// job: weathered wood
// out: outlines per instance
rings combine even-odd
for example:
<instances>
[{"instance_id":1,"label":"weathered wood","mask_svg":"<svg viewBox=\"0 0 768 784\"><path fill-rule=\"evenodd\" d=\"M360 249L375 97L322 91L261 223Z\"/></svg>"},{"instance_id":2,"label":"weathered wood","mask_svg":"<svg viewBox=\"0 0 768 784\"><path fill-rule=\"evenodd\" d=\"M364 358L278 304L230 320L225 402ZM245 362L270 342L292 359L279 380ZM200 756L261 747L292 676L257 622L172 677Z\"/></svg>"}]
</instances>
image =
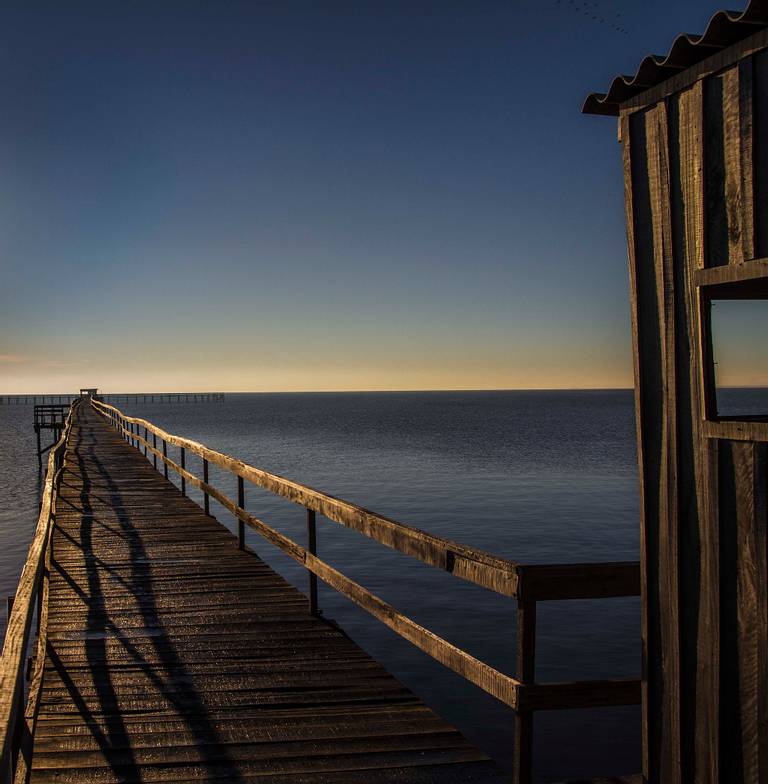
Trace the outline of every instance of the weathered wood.
<instances>
[{"instance_id":1,"label":"weathered wood","mask_svg":"<svg viewBox=\"0 0 768 784\"><path fill-rule=\"evenodd\" d=\"M659 424L659 485L655 502L659 515L654 545L656 556L655 568L658 590L654 613L658 623L658 641L663 673L659 707L664 718L665 730L660 736L662 765L659 774L661 779L672 784L683 781L679 749L681 742L681 722L679 608L678 486L677 481L678 462L677 381L675 302L680 293L676 290L672 249L668 123L666 104L661 103L646 112L646 125L648 180L653 238L653 256L659 338L660 370L663 386L654 391L661 404L661 420Z\"/></svg>"},{"instance_id":2,"label":"weathered wood","mask_svg":"<svg viewBox=\"0 0 768 784\"><path fill-rule=\"evenodd\" d=\"M766 505L766 485L768 481L767 446L745 442L722 442L720 452L721 491L719 500L723 572L736 575L736 580L724 581L722 592L723 652L724 682L722 711L729 719L722 728L725 745L732 750L723 782L760 781L765 768L766 726L766 683L765 679L766 641L766 527L768 520Z\"/></svg>"},{"instance_id":3,"label":"weathered wood","mask_svg":"<svg viewBox=\"0 0 768 784\"><path fill-rule=\"evenodd\" d=\"M150 422L124 416L117 408L93 401L94 407L106 416L115 416L126 421L139 423L165 442L185 449L249 482L290 500L333 521L354 529L378 542L474 583L508 596L518 596L524 579L527 583L526 596L531 599L600 598L615 596L636 595L638 591L638 564L629 562L574 565L521 565L428 533L377 514L349 502L254 467L193 441L165 432ZM152 452L164 462L164 470L171 468L182 476L185 482L200 482L190 473L181 471L179 466L164 454ZM195 485L221 501L222 496L211 493L211 486Z\"/></svg>"},{"instance_id":4,"label":"weathered wood","mask_svg":"<svg viewBox=\"0 0 768 784\"><path fill-rule=\"evenodd\" d=\"M317 543L316 520L315 512L311 510L307 510L307 550L312 556L317 556ZM308 583L309 609L311 615L318 615L318 595L317 576L309 570L308 575Z\"/></svg>"},{"instance_id":5,"label":"weathered wood","mask_svg":"<svg viewBox=\"0 0 768 784\"><path fill-rule=\"evenodd\" d=\"M680 743L681 770L684 780L712 781L717 776L718 750L715 741L718 718L718 675L716 661L716 641L718 637L718 599L700 577L716 568L717 546L708 532L701 533L701 522L709 513L710 465L707 442L703 440L701 421L716 403L707 391L711 375L706 368L709 358L708 332L702 320L704 307L697 283L697 277L729 269L725 267L705 269L703 157L703 84L698 82L677 97L676 122L671 130L672 186L676 299L677 347L677 393L676 398L679 452L677 469L679 529L679 634L681 663L699 661L697 668L681 666L680 679L681 717L697 716L694 728L684 717Z\"/></svg>"},{"instance_id":6,"label":"weathered wood","mask_svg":"<svg viewBox=\"0 0 768 784\"><path fill-rule=\"evenodd\" d=\"M238 497L237 506L240 511L245 511L244 479L239 475L237 478L238 488ZM244 522L238 513L236 516L238 520L238 545L241 550L245 548L245 533Z\"/></svg>"},{"instance_id":7,"label":"weathered wood","mask_svg":"<svg viewBox=\"0 0 768 784\"><path fill-rule=\"evenodd\" d=\"M768 725L765 714L766 621L764 573L766 569L765 514L753 511L762 507L768 473L756 467L768 443L768 416L718 416L712 340L711 301L718 299L768 299L768 177L765 164L768 159L768 33L764 30L623 104L621 113L632 310L642 520L641 547L644 659L643 688L644 776L651 784L677 782L758 784L767 778Z\"/></svg>"},{"instance_id":8,"label":"weathered wood","mask_svg":"<svg viewBox=\"0 0 768 784\"><path fill-rule=\"evenodd\" d=\"M45 545L45 559L42 577L42 586L37 590L39 594L37 632L38 636L33 669L31 675L24 717L24 721L14 780L15 784L26 784L30 775L33 744L43 680L47 645L52 550L51 543L54 524L48 526L47 538ZM62 469L59 469L56 481L60 483ZM55 520L56 499L51 509ZM61 442L63 448L65 439Z\"/></svg>"},{"instance_id":9,"label":"weathered wood","mask_svg":"<svg viewBox=\"0 0 768 784\"><path fill-rule=\"evenodd\" d=\"M641 683L636 679L627 678L611 680L566 682L562 683L541 683L530 685L524 685L519 688L519 706L525 710L557 710L592 707L603 707L640 704L641 700Z\"/></svg>"},{"instance_id":10,"label":"weathered wood","mask_svg":"<svg viewBox=\"0 0 768 784\"><path fill-rule=\"evenodd\" d=\"M354 529L385 545L468 580L508 596L514 596L517 589L517 576L515 563L428 533L377 514L351 503L246 464L227 455L212 450L197 442L170 434L147 421L129 417L123 417L127 422L145 425L166 442L178 447L183 447L202 458L252 483L314 511L333 521ZM118 410L93 400L92 405L104 413L111 410L123 416Z\"/></svg>"},{"instance_id":11,"label":"weathered wood","mask_svg":"<svg viewBox=\"0 0 768 784\"><path fill-rule=\"evenodd\" d=\"M432 544L437 543L446 548L444 568L455 573L451 559L455 559L460 546L378 516L342 501L243 464L196 443L165 432L142 420L146 437L137 436L137 445L179 475L184 486L188 482L202 491L205 498L213 497L238 520L238 540L242 549L244 525L249 526L292 558L306 567L310 575L310 613L317 613L316 582L317 576L435 659L508 705L521 711L517 736L517 781L530 782L532 766L532 714L534 710L629 704L639 701L640 685L638 680L535 684L533 669L536 602L540 600L636 595L639 587L638 565L633 563L550 565L544 566L506 563L515 570L521 606L529 620L521 632L518 669L527 674L528 680L525 684L496 670L454 646L408 618L391 606L317 557L315 544L316 506L323 509L328 501L355 510L389 526L404 528L406 540L416 532ZM286 496L285 484L297 491L290 498L307 506L308 545L305 549L245 510L244 480L253 481L253 471L259 477L267 476L278 480ZM147 441L146 431L181 448L182 459L186 448L203 457L203 480L191 473L184 463L177 464ZM208 483L208 460L229 470L238 477L237 502ZM140 425L112 407L97 404L93 406L120 432L125 432L126 424ZM103 500L90 482L92 510L115 509L116 499L111 491ZM200 608L196 602L188 607L185 602L166 618L177 624L194 615ZM222 620L240 622L244 615L238 600L224 611ZM131 509L130 494L122 494L122 508ZM373 526L366 533L379 541L380 531ZM401 550L399 542L385 538L384 542ZM271 482L254 482L277 492ZM147 509L147 497L140 500L140 508ZM213 587L220 591L222 587L218 581ZM481 552L481 558L494 558ZM421 552L415 556L426 560Z\"/></svg>"},{"instance_id":12,"label":"weathered wood","mask_svg":"<svg viewBox=\"0 0 768 784\"><path fill-rule=\"evenodd\" d=\"M733 139L726 135L727 115L726 110L726 87L723 74L715 74L704 81L704 106L703 110L705 153L704 157L705 173L704 179L705 191L705 262L707 267L729 264L729 227L729 218L737 210L729 209L727 198L727 184L733 183L733 178L729 179L729 174L732 170L733 158Z\"/></svg>"},{"instance_id":13,"label":"weathered wood","mask_svg":"<svg viewBox=\"0 0 768 784\"><path fill-rule=\"evenodd\" d=\"M738 106L735 113L738 124L738 136L740 181L737 185L739 193L741 232L742 245L740 253L732 255L731 263L755 258L755 201L753 147L754 125L753 57L742 59L738 64Z\"/></svg>"},{"instance_id":14,"label":"weathered wood","mask_svg":"<svg viewBox=\"0 0 768 784\"><path fill-rule=\"evenodd\" d=\"M658 625L649 621L658 614L659 594L657 560L659 505L658 487L650 478L661 476L662 426L664 416L661 383L660 329L658 321L659 306L653 243L654 239L647 140L647 121L644 113L637 113L627 118L624 142L627 211L631 242L629 246L630 280L636 382L635 389L639 450L641 523L642 630L644 643L643 665L660 660ZM649 719L661 711L663 690L660 674L650 669L643 674L644 696L643 710L644 725L651 729L644 737L644 776L650 780L658 778L659 750L662 739L659 725Z\"/></svg>"},{"instance_id":15,"label":"weathered wood","mask_svg":"<svg viewBox=\"0 0 768 784\"><path fill-rule=\"evenodd\" d=\"M535 683L536 621L536 601L518 601L517 618L516 662L516 676L521 683L527 686ZM532 711L520 705L515 716L515 752L513 761L512 784L531 784L533 773L533 726L534 716Z\"/></svg>"},{"instance_id":16,"label":"weathered wood","mask_svg":"<svg viewBox=\"0 0 768 784\"><path fill-rule=\"evenodd\" d=\"M644 126L637 120L630 120L630 113L622 113L619 120L620 135L622 150L625 213L629 272L630 312L632 342L636 444L637 452L641 525L640 531L641 637L643 644L641 679L642 741L642 775L645 781L650 777L649 714L651 704L647 669L649 652L648 643L647 557L645 482L645 447L643 438L640 413L644 397L641 376L641 344L639 325L638 289L640 282L638 271L638 258L647 246L646 230L641 220L647 213L647 189L643 188L636 203L634 183L644 183L641 164L643 153L642 139L635 138L633 128L637 129L639 134L644 134Z\"/></svg>"},{"instance_id":17,"label":"weathered wood","mask_svg":"<svg viewBox=\"0 0 768 784\"><path fill-rule=\"evenodd\" d=\"M762 258L768 255L768 195L768 144L752 143L752 162L754 206L753 220L755 240L755 255ZM753 112L752 125L753 139L758 140L768 138L768 51L757 52L752 58L752 76Z\"/></svg>"},{"instance_id":18,"label":"weathered wood","mask_svg":"<svg viewBox=\"0 0 768 784\"><path fill-rule=\"evenodd\" d=\"M43 572L52 523L52 511L54 507L61 459L70 430L72 415L70 411L59 443L50 451L37 525L20 578L9 616L0 664L0 773L8 778L12 766L20 707L23 695L26 654L41 576Z\"/></svg>"},{"instance_id":19,"label":"weathered wood","mask_svg":"<svg viewBox=\"0 0 768 784\"><path fill-rule=\"evenodd\" d=\"M724 294L732 290L728 284L764 281L768 276L768 259L763 258L751 260L743 263L735 263L731 265L697 270L694 277L695 285L711 287L724 286L719 293ZM715 290L715 295L719 292Z\"/></svg>"},{"instance_id":20,"label":"weathered wood","mask_svg":"<svg viewBox=\"0 0 768 784\"><path fill-rule=\"evenodd\" d=\"M203 459L203 484L207 485L209 482L209 464L207 459ZM210 512L210 497L208 493L204 491L204 511L207 516ZM156 468L157 455L153 453L154 467Z\"/></svg>"},{"instance_id":21,"label":"weathered wood","mask_svg":"<svg viewBox=\"0 0 768 784\"><path fill-rule=\"evenodd\" d=\"M745 246L751 249L752 243L744 224L745 213L744 194L744 185L748 182L751 188L751 172L743 172L742 165L745 161L745 141L742 131L741 110L751 95L751 90L746 96L744 93L748 86L742 85L741 74L742 69L737 65L725 71L722 75L722 108L719 113L723 117L724 179L724 200L726 213L727 251L728 263L741 263L753 255L745 256Z\"/></svg>"},{"instance_id":22,"label":"weathered wood","mask_svg":"<svg viewBox=\"0 0 768 784\"><path fill-rule=\"evenodd\" d=\"M746 417L737 419L725 417L721 417L716 420L705 421L702 426L704 434L711 439L731 440L738 441L768 442L768 421L751 421Z\"/></svg>"},{"instance_id":23,"label":"weathered wood","mask_svg":"<svg viewBox=\"0 0 768 784\"><path fill-rule=\"evenodd\" d=\"M251 553L238 550L237 539L152 468L141 447L160 452L139 434L139 450L127 449L120 434L86 409L76 420L70 437L54 542L47 610L47 640L32 761L32 782L245 780L268 775L271 781L493 781L504 780L497 768L334 626L308 613L306 598ZM401 623L397 612L303 550L296 554L362 604L373 604L394 623ZM195 486L208 486L178 465ZM252 517L223 496L244 517Z\"/></svg>"},{"instance_id":24,"label":"weathered wood","mask_svg":"<svg viewBox=\"0 0 768 784\"><path fill-rule=\"evenodd\" d=\"M551 600L604 598L640 595L640 565L636 562L612 562L610 563L593 563L534 565L519 564L517 568L519 581L518 598L538 601Z\"/></svg>"}]
</instances>

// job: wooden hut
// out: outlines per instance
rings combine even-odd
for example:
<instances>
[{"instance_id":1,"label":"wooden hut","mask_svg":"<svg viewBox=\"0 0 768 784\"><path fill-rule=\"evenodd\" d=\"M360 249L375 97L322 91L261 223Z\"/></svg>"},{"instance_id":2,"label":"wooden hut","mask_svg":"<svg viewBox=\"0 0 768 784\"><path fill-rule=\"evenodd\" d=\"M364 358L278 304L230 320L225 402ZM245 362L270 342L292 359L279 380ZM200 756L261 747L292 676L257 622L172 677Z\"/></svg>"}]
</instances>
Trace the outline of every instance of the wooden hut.
<instances>
[{"instance_id":1,"label":"wooden hut","mask_svg":"<svg viewBox=\"0 0 768 784\"><path fill-rule=\"evenodd\" d=\"M768 2L760 0L741 13L721 12L713 17L703 35L678 37L665 57L646 57L633 77L617 77L607 94L589 95L584 112L617 116L623 153L634 350L635 395L641 491L642 529L644 781L666 784L768 782L768 670L766 529L768 518L768 405L762 416L726 416L719 412L712 339L713 301L737 300L733 307L768 298Z\"/></svg>"}]
</instances>

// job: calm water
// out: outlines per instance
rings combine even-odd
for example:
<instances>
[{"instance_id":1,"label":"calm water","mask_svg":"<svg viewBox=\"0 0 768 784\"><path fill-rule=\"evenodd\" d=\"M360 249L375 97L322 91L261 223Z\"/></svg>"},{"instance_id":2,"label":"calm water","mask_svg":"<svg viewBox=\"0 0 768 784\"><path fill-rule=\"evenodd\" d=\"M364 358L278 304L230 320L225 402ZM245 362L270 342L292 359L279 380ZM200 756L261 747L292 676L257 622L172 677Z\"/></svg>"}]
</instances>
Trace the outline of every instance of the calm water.
<instances>
[{"instance_id":1,"label":"calm water","mask_svg":"<svg viewBox=\"0 0 768 784\"><path fill-rule=\"evenodd\" d=\"M122 405L123 409L264 468L314 486L410 524L521 562L564 562L638 559L638 510L632 394L628 391L538 392L230 395L225 403ZM501 670L514 675L514 603L400 555L330 521L318 519L318 547L323 558L429 628ZM512 735L512 712L417 651L345 599L320 584L320 606L360 644L422 698L500 762L508 765ZM638 676L640 663L639 602L634 599L540 603L537 677L541 680ZM538 714L535 722L537 767L541 780L639 771L639 709L625 708ZM39 489L30 406L0 406L0 590L12 594L35 522ZM246 488L246 505L262 518L302 543L305 535L305 510L253 488ZM252 534L248 543L302 591L307 585L303 569ZM235 493L236 479L211 470L212 482ZM212 505L212 512L233 529L233 521L227 512ZM200 470L197 458L191 459L191 470Z\"/></svg>"}]
</instances>

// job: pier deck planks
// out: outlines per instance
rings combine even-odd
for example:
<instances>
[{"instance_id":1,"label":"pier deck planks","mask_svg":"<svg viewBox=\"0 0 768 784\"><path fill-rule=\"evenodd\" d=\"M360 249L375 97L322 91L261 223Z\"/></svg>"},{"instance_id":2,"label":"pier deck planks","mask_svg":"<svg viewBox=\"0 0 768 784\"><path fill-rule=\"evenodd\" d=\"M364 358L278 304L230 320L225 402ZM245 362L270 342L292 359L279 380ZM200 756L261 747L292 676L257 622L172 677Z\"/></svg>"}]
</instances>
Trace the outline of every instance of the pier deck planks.
<instances>
[{"instance_id":1,"label":"pier deck planks","mask_svg":"<svg viewBox=\"0 0 768 784\"><path fill-rule=\"evenodd\" d=\"M32 757L32 782L189 782L210 781L292 783L313 782L503 782L497 767L334 626L308 613L306 598L252 553L238 551L236 538L162 476L87 406L79 409L70 440L56 516L48 620L48 648Z\"/></svg>"}]
</instances>

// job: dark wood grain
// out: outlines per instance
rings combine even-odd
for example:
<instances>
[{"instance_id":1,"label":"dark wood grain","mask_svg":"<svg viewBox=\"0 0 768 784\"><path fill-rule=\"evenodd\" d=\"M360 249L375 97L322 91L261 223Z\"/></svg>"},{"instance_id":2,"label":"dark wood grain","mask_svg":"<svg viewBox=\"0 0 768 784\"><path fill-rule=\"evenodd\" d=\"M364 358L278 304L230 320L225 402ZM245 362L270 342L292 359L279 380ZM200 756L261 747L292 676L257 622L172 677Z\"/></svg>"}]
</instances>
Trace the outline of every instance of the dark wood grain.
<instances>
[{"instance_id":1,"label":"dark wood grain","mask_svg":"<svg viewBox=\"0 0 768 784\"><path fill-rule=\"evenodd\" d=\"M641 492L641 564L643 669L644 775L648 783L759 784L767 780L766 647L766 525L768 414L734 417L718 415L711 306L714 299L768 299L768 210L766 181L768 94L767 37L764 31L625 103L621 116L633 331L638 450Z\"/></svg>"},{"instance_id":2,"label":"dark wood grain","mask_svg":"<svg viewBox=\"0 0 768 784\"><path fill-rule=\"evenodd\" d=\"M27 715L23 715L24 679L27 652L35 610L40 606L38 598L43 587L42 583L50 541L61 473L61 464L72 422L72 410L67 417L60 440L54 445L49 454L38 520L15 595L9 609L9 615L0 663L0 754L0 775L10 780L13 774L14 761L20 742L25 755L29 738L19 737L20 732L29 734L34 724L34 717L28 724ZM27 763L22 754L22 766ZM33 688L32 694L33 698L37 695Z\"/></svg>"}]
</instances>

